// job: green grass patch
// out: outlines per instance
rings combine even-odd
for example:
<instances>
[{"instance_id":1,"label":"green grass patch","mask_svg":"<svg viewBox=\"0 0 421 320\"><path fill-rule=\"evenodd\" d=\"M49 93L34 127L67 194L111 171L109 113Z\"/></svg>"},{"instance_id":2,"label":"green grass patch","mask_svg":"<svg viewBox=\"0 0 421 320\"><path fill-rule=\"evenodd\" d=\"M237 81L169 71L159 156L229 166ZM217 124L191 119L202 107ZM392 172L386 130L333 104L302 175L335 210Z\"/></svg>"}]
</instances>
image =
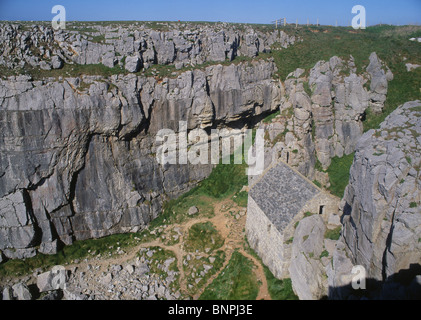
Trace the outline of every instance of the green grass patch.
<instances>
[{"instance_id":1,"label":"green grass patch","mask_svg":"<svg viewBox=\"0 0 421 320\"><path fill-rule=\"evenodd\" d=\"M277 111L269 115L265 118L264 117L263 122L267 124L272 122L272 120L276 118L276 117L280 115L280 110Z\"/></svg>"},{"instance_id":2,"label":"green grass patch","mask_svg":"<svg viewBox=\"0 0 421 320\"><path fill-rule=\"evenodd\" d=\"M253 270L254 266L252 262L237 251L235 251L232 256L228 264L218 276L204 291L198 300L255 300L257 296L259 286Z\"/></svg>"},{"instance_id":3,"label":"green grass patch","mask_svg":"<svg viewBox=\"0 0 421 320\"><path fill-rule=\"evenodd\" d=\"M107 67L102 64L78 65L80 64L65 64L62 69L48 70L43 70L39 68L29 68L25 69L22 73L29 75L35 80L41 80L50 77L58 79L60 77L66 78L67 77L79 77L83 75L97 75L107 77L114 75L121 74L125 74L129 73L118 65L112 68Z\"/></svg>"},{"instance_id":4,"label":"green grass patch","mask_svg":"<svg viewBox=\"0 0 421 320\"><path fill-rule=\"evenodd\" d=\"M188 232L188 236L184 244L185 250L189 252L194 252L197 250L200 252L205 252L205 249L210 249L209 253L210 252L221 247L224 242L224 240L211 222L207 222L203 223L198 223L192 226Z\"/></svg>"},{"instance_id":5,"label":"green grass patch","mask_svg":"<svg viewBox=\"0 0 421 320\"><path fill-rule=\"evenodd\" d=\"M214 199L201 193L196 187L178 198L167 201L163 205L163 212L154 220L150 224L149 229L153 230L164 224L181 223L187 220L200 217L205 218L210 218L214 216L214 209L213 205L215 201ZM200 212L192 216L188 216L188 211L191 206L196 206Z\"/></svg>"},{"instance_id":6,"label":"green grass patch","mask_svg":"<svg viewBox=\"0 0 421 320\"><path fill-rule=\"evenodd\" d=\"M0 264L0 277L11 276L20 276L28 274L39 268L47 269L57 265L63 265L72 263L76 260L80 260L88 257L92 257L98 254L102 256L112 256L116 254L117 246L122 249L135 246L141 242L137 239L139 235L131 233L125 234L117 234L98 239L92 239L77 241L71 245L65 246L59 253L52 255L46 255L39 253L34 257L25 259L13 259Z\"/></svg>"},{"instance_id":7,"label":"green grass patch","mask_svg":"<svg viewBox=\"0 0 421 320\"><path fill-rule=\"evenodd\" d=\"M293 291L291 279L277 279L266 265L264 265L262 260L250 246L247 239L245 239L245 250L249 253L259 261L263 268L267 283L268 286L268 290L272 300L298 300L298 298ZM291 237L291 238L284 243L291 244L295 238Z\"/></svg>"},{"instance_id":8,"label":"green grass patch","mask_svg":"<svg viewBox=\"0 0 421 320\"><path fill-rule=\"evenodd\" d=\"M287 244L288 245L293 243L294 239L294 237L289 238L286 242L285 240L285 244Z\"/></svg>"},{"instance_id":9,"label":"green grass patch","mask_svg":"<svg viewBox=\"0 0 421 320\"><path fill-rule=\"evenodd\" d=\"M341 226L338 226L338 227L332 230L328 229L326 230L325 235L324 234L325 239L335 240L335 241L339 240L341 233Z\"/></svg>"},{"instance_id":10,"label":"green grass patch","mask_svg":"<svg viewBox=\"0 0 421 320\"><path fill-rule=\"evenodd\" d=\"M105 41L105 35L99 35L97 36L93 36L91 41L95 43L104 43Z\"/></svg>"},{"instance_id":11,"label":"green grass patch","mask_svg":"<svg viewBox=\"0 0 421 320\"><path fill-rule=\"evenodd\" d=\"M268 290L272 300L299 300L298 296L296 296L294 292L292 287L292 283L291 279L287 278L282 280L275 278L271 271L270 271L268 267L264 266L263 267L266 278L268 286Z\"/></svg>"},{"instance_id":12,"label":"green grass patch","mask_svg":"<svg viewBox=\"0 0 421 320\"><path fill-rule=\"evenodd\" d=\"M411 208L416 208L418 206L416 202L411 202L409 206Z\"/></svg>"},{"instance_id":13,"label":"green grass patch","mask_svg":"<svg viewBox=\"0 0 421 320\"><path fill-rule=\"evenodd\" d=\"M330 183L331 184L329 189L331 193L341 198L342 198L346 187L349 181L349 172L354 158L355 152L348 155L343 156L342 158L336 157L332 158L331 163L329 167L326 171L328 172Z\"/></svg>"},{"instance_id":14,"label":"green grass patch","mask_svg":"<svg viewBox=\"0 0 421 320\"><path fill-rule=\"evenodd\" d=\"M243 207L247 207L248 201L248 192L244 191L240 191L242 192L237 193L233 196L233 200L238 206Z\"/></svg>"},{"instance_id":15,"label":"green grass patch","mask_svg":"<svg viewBox=\"0 0 421 320\"><path fill-rule=\"evenodd\" d=\"M231 158L230 164L220 164L215 167L209 177L200 183L198 191L203 193L209 196L219 199L229 195L229 194L240 191L243 186L248 184L248 178L246 174L246 170L247 166L243 160L243 164L234 164L233 155Z\"/></svg>"},{"instance_id":16,"label":"green grass patch","mask_svg":"<svg viewBox=\"0 0 421 320\"><path fill-rule=\"evenodd\" d=\"M317 187L322 188L322 186L320 182L316 180L313 180L313 185L314 183Z\"/></svg>"}]
</instances>

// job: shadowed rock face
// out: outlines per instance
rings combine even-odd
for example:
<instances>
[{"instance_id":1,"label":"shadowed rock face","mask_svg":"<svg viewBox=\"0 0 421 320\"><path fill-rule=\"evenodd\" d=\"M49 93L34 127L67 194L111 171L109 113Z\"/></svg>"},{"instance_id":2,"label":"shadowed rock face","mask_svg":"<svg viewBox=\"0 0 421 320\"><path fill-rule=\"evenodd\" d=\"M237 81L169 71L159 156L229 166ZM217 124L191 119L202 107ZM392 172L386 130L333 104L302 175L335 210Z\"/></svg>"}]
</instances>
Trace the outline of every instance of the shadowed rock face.
<instances>
[{"instance_id":1,"label":"shadowed rock face","mask_svg":"<svg viewBox=\"0 0 421 320\"><path fill-rule=\"evenodd\" d=\"M277 109L281 96L280 84L270 79L276 67L269 61L260 61L247 64L208 67L204 70L187 71L174 79L157 80L133 75L104 78L96 76L45 81L32 81L23 75L0 81L0 248L8 258L34 256L36 245L43 253L54 253L60 243L71 244L74 240L100 237L119 232L140 230L160 213L163 201L186 192L211 173L212 165L158 165L155 156L157 147L155 137L158 130L166 128L178 131L178 121L187 121L188 129L224 126L234 123L239 124L239 119Z\"/></svg>"}]
</instances>

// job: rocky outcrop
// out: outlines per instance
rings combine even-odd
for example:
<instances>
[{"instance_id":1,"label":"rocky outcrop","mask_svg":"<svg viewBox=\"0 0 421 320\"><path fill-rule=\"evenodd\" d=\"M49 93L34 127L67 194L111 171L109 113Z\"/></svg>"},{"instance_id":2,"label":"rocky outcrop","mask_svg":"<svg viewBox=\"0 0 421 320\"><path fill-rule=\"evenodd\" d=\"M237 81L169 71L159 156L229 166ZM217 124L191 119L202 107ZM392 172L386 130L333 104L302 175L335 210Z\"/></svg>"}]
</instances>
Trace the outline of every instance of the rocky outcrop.
<instances>
[{"instance_id":1,"label":"rocky outcrop","mask_svg":"<svg viewBox=\"0 0 421 320\"><path fill-rule=\"evenodd\" d=\"M0 24L0 40L4 44L0 49L0 64L10 69L18 69L28 66L45 70L58 69L62 68L64 63L85 65L94 64L102 64L110 68L119 65L129 72L138 72L142 67L146 69L155 64L165 65L174 64L178 69L184 66L192 66L211 61L223 62L227 59L231 61L238 56L255 57L261 52L268 52L272 44L276 43L285 48L296 41L295 37L278 30L263 32L254 29L248 26L238 26L224 23L212 25L208 24L178 23L166 23L159 28L151 28L147 24L113 25L95 24L91 23L79 24L68 22L66 30L53 30L50 26L40 23L36 25L23 25L7 23Z\"/></svg>"},{"instance_id":2,"label":"rocky outcrop","mask_svg":"<svg viewBox=\"0 0 421 320\"><path fill-rule=\"evenodd\" d=\"M107 78L92 76L34 81L26 76L19 76L0 81L0 249L8 258L21 258L33 256L38 251L48 254L56 252L61 244L70 244L75 240L100 237L119 232L134 232L144 227L161 212L162 202L189 190L211 172L213 165L159 165L156 160L156 133L163 128L179 131L179 121L186 121L188 131L197 128L217 128L234 122L241 127L246 123L239 120L249 115L255 115L277 109L282 95L279 83L271 79L276 67L271 61L254 61L244 64L225 66L218 65L199 70L185 72L174 78L155 79L130 75L118 75Z\"/></svg>"},{"instance_id":3,"label":"rocky outcrop","mask_svg":"<svg viewBox=\"0 0 421 320\"><path fill-rule=\"evenodd\" d=\"M317 215L313 215L300 221L297 228L293 239L291 259L289 270L294 292L299 296L300 300L312 300L319 299L326 295L327 279L325 275L324 267L320 261L320 257L323 251L324 239L326 228L325 224L321 216Z\"/></svg>"},{"instance_id":4,"label":"rocky outcrop","mask_svg":"<svg viewBox=\"0 0 421 320\"><path fill-rule=\"evenodd\" d=\"M404 298L414 297L412 290L417 287L419 297L420 285L411 285L411 280L421 272L421 185L420 180L421 152L420 148L421 138L421 102L413 101L399 107L387 117L378 130L371 130L364 134L357 144L357 151L350 172L350 181L341 204L343 212L343 236L338 245L329 275L330 297L335 298L345 298L351 294L346 289L347 282L343 275L350 274L351 267L359 265L365 268L367 277L383 285L372 297L383 298L387 297Z\"/></svg>"},{"instance_id":5,"label":"rocky outcrop","mask_svg":"<svg viewBox=\"0 0 421 320\"><path fill-rule=\"evenodd\" d=\"M372 112L381 112L385 101L389 81L393 79L392 73L379 59L374 52L370 56L370 63L364 73L358 74L352 55L347 61L334 56L328 61L320 61L311 69L307 76L305 70L299 69L288 75L284 85L285 94L280 107L281 114L270 123L261 125L268 131L267 140L269 158L273 157L275 160L279 157L312 180L317 180L323 185L328 185L328 177L322 170L328 168L333 157L341 157L354 152L357 142L363 133L363 122L367 109L371 108Z\"/></svg>"},{"instance_id":6,"label":"rocky outcrop","mask_svg":"<svg viewBox=\"0 0 421 320\"><path fill-rule=\"evenodd\" d=\"M350 173L350 183L345 192L343 201L344 215L344 239L352 255L352 260L366 267L369 276L381 280L407 267L412 263L419 263L421 259L421 244L418 240L421 236L421 189L420 176L421 154L420 146L421 140L421 131L420 102L409 102L400 107L389 116L377 131L371 130L364 135L358 143L357 152Z\"/></svg>"}]
</instances>

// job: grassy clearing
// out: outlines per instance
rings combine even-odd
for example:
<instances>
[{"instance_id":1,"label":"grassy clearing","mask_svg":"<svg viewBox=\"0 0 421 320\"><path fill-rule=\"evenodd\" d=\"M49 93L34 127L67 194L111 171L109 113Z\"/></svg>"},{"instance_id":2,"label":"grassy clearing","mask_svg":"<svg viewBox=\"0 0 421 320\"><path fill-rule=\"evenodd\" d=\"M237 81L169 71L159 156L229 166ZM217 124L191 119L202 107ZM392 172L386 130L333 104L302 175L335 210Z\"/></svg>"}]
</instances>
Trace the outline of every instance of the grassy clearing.
<instances>
[{"instance_id":1,"label":"grassy clearing","mask_svg":"<svg viewBox=\"0 0 421 320\"><path fill-rule=\"evenodd\" d=\"M257 296L259 286L253 271L254 266L252 262L237 251L235 251L232 256L228 264L215 280L208 286L198 300L255 300Z\"/></svg>"},{"instance_id":2,"label":"grassy clearing","mask_svg":"<svg viewBox=\"0 0 421 320\"><path fill-rule=\"evenodd\" d=\"M280 280L280 279L275 278L271 271L265 266L263 266L268 285L268 290L272 300L298 300L298 298L295 294L292 288L292 282L290 278Z\"/></svg>"},{"instance_id":3,"label":"grassy clearing","mask_svg":"<svg viewBox=\"0 0 421 320\"><path fill-rule=\"evenodd\" d=\"M167 201L163 206L163 212L155 220L151 222L149 229L153 230L155 228L166 223L180 223L192 218L205 217L210 217L214 216L213 206L215 202L227 197L232 196L239 193L243 186L248 185L248 178L246 174L247 165L243 159L242 164L234 164L234 157L232 154L230 164L219 164L213 169L209 177L202 181L194 188L178 198ZM199 213L191 217L187 213L190 206L195 206L199 208Z\"/></svg>"},{"instance_id":4,"label":"grassy clearing","mask_svg":"<svg viewBox=\"0 0 421 320\"><path fill-rule=\"evenodd\" d=\"M128 72L122 68L118 65L113 68L106 67L102 64L79 65L77 64L65 64L62 69L48 70L43 70L39 68L28 68L20 72L20 74L26 74L32 77L33 80L41 80L47 78L55 78L56 80L61 77L79 77L83 75L89 75L87 76L96 75L106 77L119 74L125 74ZM7 74L0 73L3 76L14 75L9 73Z\"/></svg>"},{"instance_id":5,"label":"grassy clearing","mask_svg":"<svg viewBox=\"0 0 421 320\"><path fill-rule=\"evenodd\" d=\"M340 226L332 230L328 229L326 231L324 236L326 240L327 239L338 241L337 240L340 238L342 227Z\"/></svg>"},{"instance_id":6,"label":"grassy clearing","mask_svg":"<svg viewBox=\"0 0 421 320\"><path fill-rule=\"evenodd\" d=\"M343 197L345 189L348 184L349 180L349 174L350 168L353 162L355 152L341 158L337 157L332 158L332 162L327 171L331 185L329 189L331 193L341 198Z\"/></svg>"},{"instance_id":7,"label":"grassy clearing","mask_svg":"<svg viewBox=\"0 0 421 320\"><path fill-rule=\"evenodd\" d=\"M188 236L184 244L185 250L189 252L195 252L196 250L200 252L204 252L206 251L211 252L219 248L224 244L224 240L211 222L207 222L203 223L198 223L194 225L189 229Z\"/></svg>"},{"instance_id":8,"label":"grassy clearing","mask_svg":"<svg viewBox=\"0 0 421 320\"><path fill-rule=\"evenodd\" d=\"M240 191L242 192L237 193L233 196L233 200L237 205L241 207L245 207L246 208L248 204L248 192L244 191Z\"/></svg>"}]
</instances>

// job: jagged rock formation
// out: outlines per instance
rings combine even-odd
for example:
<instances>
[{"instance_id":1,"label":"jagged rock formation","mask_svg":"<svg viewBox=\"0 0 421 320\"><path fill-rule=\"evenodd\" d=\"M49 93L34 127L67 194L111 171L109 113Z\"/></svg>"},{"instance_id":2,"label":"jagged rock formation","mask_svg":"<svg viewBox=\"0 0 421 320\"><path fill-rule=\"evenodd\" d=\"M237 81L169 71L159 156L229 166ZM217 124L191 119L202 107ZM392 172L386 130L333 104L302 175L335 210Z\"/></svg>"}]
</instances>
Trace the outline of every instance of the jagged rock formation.
<instances>
[{"instance_id":1,"label":"jagged rock formation","mask_svg":"<svg viewBox=\"0 0 421 320\"><path fill-rule=\"evenodd\" d=\"M294 235L292 247L291 263L289 268L290 276L292 280L294 290L301 300L311 300L320 298L325 295L327 284L327 280L325 276L324 266L320 261L320 257L324 249L324 236L326 229L325 223L320 215L314 215L300 221Z\"/></svg>"},{"instance_id":2,"label":"jagged rock formation","mask_svg":"<svg viewBox=\"0 0 421 320\"><path fill-rule=\"evenodd\" d=\"M313 180L317 180L324 185L328 185L328 178L326 174L315 169L327 169L333 157L347 155L355 151L356 143L363 133L363 121L366 111L369 107L374 112L381 112L387 92L388 82L393 79L392 73L379 59L373 52L370 56L370 63L363 74L358 75L352 55L348 61L333 56L329 61L319 61L310 71L308 75L304 69L298 69L289 75L285 81L285 93L284 98L281 102L281 115L274 120L270 124L262 125L268 132L267 140L269 147L273 146L272 150L268 151L268 158L281 158L287 163L296 167L303 174ZM320 166L315 166L318 161Z\"/></svg>"},{"instance_id":3,"label":"jagged rock formation","mask_svg":"<svg viewBox=\"0 0 421 320\"><path fill-rule=\"evenodd\" d=\"M0 49L0 64L10 69L22 68L26 65L45 70L62 68L63 63L72 63L84 65L93 64L102 64L111 68L117 65L124 67L130 72L136 72L143 68L147 69L154 64L166 65L173 64L178 70L184 66L202 64L206 62L232 60L238 56L255 57L260 52L270 51L270 46L276 43L285 48L296 41L295 37L291 37L282 31L263 32L247 27L243 27L227 24L185 24L167 23L161 26L167 31L158 31L143 24L119 25L88 24L78 25L68 22L66 30L53 30L50 26L38 25L23 25L6 23L0 24L0 41L4 44Z\"/></svg>"},{"instance_id":4,"label":"jagged rock formation","mask_svg":"<svg viewBox=\"0 0 421 320\"><path fill-rule=\"evenodd\" d=\"M185 192L207 176L212 171L212 165L158 165L155 155L157 148L155 136L159 129L168 128L178 132L179 121L186 121L189 129L225 126L235 122L242 127L246 124L238 119L274 110L279 107L281 91L279 82L271 79L276 67L272 61L260 61L227 66L215 65L202 70L187 71L174 78L155 79L132 75L118 75L108 78L89 76L32 81L28 76L16 76L0 82L0 248L8 258L22 258L32 256L38 251L47 254L56 252L60 243L70 244L75 240L100 237L119 232L137 231L146 225L160 213L163 201Z\"/></svg>"},{"instance_id":5,"label":"jagged rock formation","mask_svg":"<svg viewBox=\"0 0 421 320\"><path fill-rule=\"evenodd\" d=\"M371 298L385 298L389 297L400 298L420 297L421 285L409 284L421 268L421 181L420 177L421 155L420 145L421 141L421 101L405 103L387 117L378 130L371 130L364 134L357 144L357 151L350 172L350 181L341 204L343 212L343 236L337 246L329 275L330 297L335 298L345 298L354 293L349 293L349 283L344 275L349 275L352 266L361 265L366 269L367 277L378 282L387 281L378 291L368 293ZM403 286L397 282L404 280L400 274L407 272Z\"/></svg>"}]
</instances>

